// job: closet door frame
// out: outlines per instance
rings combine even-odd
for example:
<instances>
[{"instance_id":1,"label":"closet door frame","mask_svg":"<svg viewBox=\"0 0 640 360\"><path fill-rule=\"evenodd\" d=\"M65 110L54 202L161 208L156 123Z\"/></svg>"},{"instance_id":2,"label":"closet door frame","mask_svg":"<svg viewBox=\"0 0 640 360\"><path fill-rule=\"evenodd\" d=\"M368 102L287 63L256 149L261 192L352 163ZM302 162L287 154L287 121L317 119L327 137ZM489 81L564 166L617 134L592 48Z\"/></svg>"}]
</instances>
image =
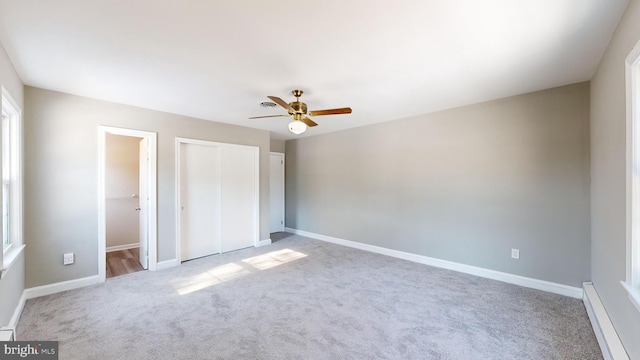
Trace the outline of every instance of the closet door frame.
<instances>
[{"instance_id":1,"label":"closet door frame","mask_svg":"<svg viewBox=\"0 0 640 360\"><path fill-rule=\"evenodd\" d=\"M176 249L175 247L177 263L180 264L182 260L181 253L181 180L181 144L188 144L201 145L214 147L241 148L247 150L253 151L254 173L254 177L253 181L254 185L254 207L253 246L256 247L260 244L259 238L260 220L260 204L259 159L259 147L254 146L226 143L203 140L189 138L175 137L175 219Z\"/></svg>"}]
</instances>

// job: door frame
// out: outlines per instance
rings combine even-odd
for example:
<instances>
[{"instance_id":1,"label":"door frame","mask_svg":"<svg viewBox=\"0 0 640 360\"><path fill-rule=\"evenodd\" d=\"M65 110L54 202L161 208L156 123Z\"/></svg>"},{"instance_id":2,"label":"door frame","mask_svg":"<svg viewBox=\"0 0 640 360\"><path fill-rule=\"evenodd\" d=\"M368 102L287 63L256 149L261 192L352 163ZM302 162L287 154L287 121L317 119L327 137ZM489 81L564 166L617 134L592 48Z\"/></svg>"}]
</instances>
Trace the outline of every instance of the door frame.
<instances>
[{"instance_id":1,"label":"door frame","mask_svg":"<svg viewBox=\"0 0 640 360\"><path fill-rule=\"evenodd\" d=\"M142 138L138 143L138 157L139 161L138 170L138 206L136 210L138 211L139 245L139 252L138 259L143 269L148 270L149 268L149 243L148 239L149 227L149 178L150 164L148 138ZM142 180L147 180L143 184Z\"/></svg>"},{"instance_id":2,"label":"door frame","mask_svg":"<svg viewBox=\"0 0 640 360\"><path fill-rule=\"evenodd\" d=\"M250 149L254 152L254 204L255 202L254 217L255 221L254 228L254 247L258 247L260 243L260 180L259 176L260 158L260 149L256 146L225 143L188 138L176 137L175 140L175 219L176 241L176 260L178 265L182 263L181 252L181 161L181 144L187 144L223 147Z\"/></svg>"},{"instance_id":3,"label":"door frame","mask_svg":"<svg viewBox=\"0 0 640 360\"><path fill-rule=\"evenodd\" d=\"M283 232L285 228L286 206L286 198L285 189L286 191L285 182L285 153L279 152L270 152L270 157L275 155L281 158L282 164L282 187L281 191L282 191L281 205L282 211L282 223L280 228ZM270 191L270 203L272 200L272 195ZM269 220L271 225L271 217ZM271 233L271 227L270 230ZM270 170L271 172L271 167Z\"/></svg>"},{"instance_id":4,"label":"door frame","mask_svg":"<svg viewBox=\"0 0 640 360\"><path fill-rule=\"evenodd\" d=\"M98 128L98 255L98 274L100 282L104 282L106 278L106 195L106 135L109 134L142 138L147 139L148 146L147 151L149 157L148 190L149 199L148 224L148 265L150 271L155 271L157 267L157 172L157 133L147 131L113 127L100 125Z\"/></svg>"}]
</instances>

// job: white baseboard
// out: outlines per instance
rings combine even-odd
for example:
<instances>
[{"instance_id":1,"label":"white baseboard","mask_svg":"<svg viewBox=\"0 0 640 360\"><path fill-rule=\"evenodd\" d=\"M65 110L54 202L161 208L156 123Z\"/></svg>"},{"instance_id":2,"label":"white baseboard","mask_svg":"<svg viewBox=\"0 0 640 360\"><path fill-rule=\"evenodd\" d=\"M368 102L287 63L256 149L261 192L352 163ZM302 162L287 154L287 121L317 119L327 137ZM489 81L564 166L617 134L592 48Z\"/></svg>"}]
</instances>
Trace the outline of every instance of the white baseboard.
<instances>
[{"instance_id":1,"label":"white baseboard","mask_svg":"<svg viewBox=\"0 0 640 360\"><path fill-rule=\"evenodd\" d=\"M9 341L16 341L15 336L15 328L10 328L6 327L4 328L0 328L0 342Z\"/></svg>"},{"instance_id":2,"label":"white baseboard","mask_svg":"<svg viewBox=\"0 0 640 360\"><path fill-rule=\"evenodd\" d=\"M92 285L99 283L99 277L97 275L88 277L35 287L26 289L24 290L14 311L7 328L16 328L21 315L24 309L27 300L48 295Z\"/></svg>"},{"instance_id":3,"label":"white baseboard","mask_svg":"<svg viewBox=\"0 0 640 360\"><path fill-rule=\"evenodd\" d=\"M385 255L410 261L427 265L446 269L500 281L575 298L582 299L584 291L580 288L521 276L497 271L425 256L381 247L347 240L290 228L286 228L285 231L299 235L336 244Z\"/></svg>"},{"instance_id":4,"label":"white baseboard","mask_svg":"<svg viewBox=\"0 0 640 360\"><path fill-rule=\"evenodd\" d=\"M138 248L140 247L140 243L132 243L130 244L119 245L108 247L106 249L106 253L111 252L125 250L136 248Z\"/></svg>"},{"instance_id":5,"label":"white baseboard","mask_svg":"<svg viewBox=\"0 0 640 360\"><path fill-rule=\"evenodd\" d=\"M586 281L583 285L584 289L584 294L583 301L600 347L605 360L628 360L629 358L615 329L592 283Z\"/></svg>"},{"instance_id":6,"label":"white baseboard","mask_svg":"<svg viewBox=\"0 0 640 360\"><path fill-rule=\"evenodd\" d=\"M76 289L100 283L98 274L93 276L61 282L25 289L23 295L26 300L34 298L53 294L61 292Z\"/></svg>"},{"instance_id":7,"label":"white baseboard","mask_svg":"<svg viewBox=\"0 0 640 360\"><path fill-rule=\"evenodd\" d=\"M157 263L156 267L156 271L157 271L169 268L174 267L179 265L179 262L176 260L178 259L173 259L169 260L163 261Z\"/></svg>"},{"instance_id":8,"label":"white baseboard","mask_svg":"<svg viewBox=\"0 0 640 360\"><path fill-rule=\"evenodd\" d=\"M21 315L24 309L25 304L27 299L24 290L15 309L13 314L7 327L10 328L14 329L16 328Z\"/></svg>"},{"instance_id":9,"label":"white baseboard","mask_svg":"<svg viewBox=\"0 0 640 360\"><path fill-rule=\"evenodd\" d=\"M269 239L260 240L257 246L259 247L268 245L272 244L272 241L269 237Z\"/></svg>"}]
</instances>

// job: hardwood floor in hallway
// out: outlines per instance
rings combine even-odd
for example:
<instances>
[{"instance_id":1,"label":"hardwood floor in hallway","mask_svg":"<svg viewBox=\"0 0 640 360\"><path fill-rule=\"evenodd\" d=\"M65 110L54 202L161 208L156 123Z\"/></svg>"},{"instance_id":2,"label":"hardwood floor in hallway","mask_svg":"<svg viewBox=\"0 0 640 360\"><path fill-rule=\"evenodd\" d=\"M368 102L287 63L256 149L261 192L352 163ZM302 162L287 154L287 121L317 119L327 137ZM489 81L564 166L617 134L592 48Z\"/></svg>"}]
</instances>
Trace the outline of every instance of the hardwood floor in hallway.
<instances>
[{"instance_id":1,"label":"hardwood floor in hallway","mask_svg":"<svg viewBox=\"0 0 640 360\"><path fill-rule=\"evenodd\" d=\"M139 248L133 248L124 250L109 252L106 255L106 277L109 278L144 270L139 262Z\"/></svg>"}]
</instances>

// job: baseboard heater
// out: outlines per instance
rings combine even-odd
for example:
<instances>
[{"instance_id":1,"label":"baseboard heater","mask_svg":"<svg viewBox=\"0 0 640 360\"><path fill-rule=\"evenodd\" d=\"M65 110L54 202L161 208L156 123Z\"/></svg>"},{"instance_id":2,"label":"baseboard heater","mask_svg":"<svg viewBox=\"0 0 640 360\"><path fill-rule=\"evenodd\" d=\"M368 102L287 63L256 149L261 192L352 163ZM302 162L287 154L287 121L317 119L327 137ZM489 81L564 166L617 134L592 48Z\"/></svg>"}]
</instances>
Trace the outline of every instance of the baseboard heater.
<instances>
[{"instance_id":1,"label":"baseboard heater","mask_svg":"<svg viewBox=\"0 0 640 360\"><path fill-rule=\"evenodd\" d=\"M15 341L15 330L11 328L0 328L0 341Z\"/></svg>"},{"instance_id":2,"label":"baseboard heater","mask_svg":"<svg viewBox=\"0 0 640 360\"><path fill-rule=\"evenodd\" d=\"M593 329L605 360L629 360L629 358L601 301L591 281L583 283L584 293L583 301L589 318L591 322Z\"/></svg>"}]
</instances>

